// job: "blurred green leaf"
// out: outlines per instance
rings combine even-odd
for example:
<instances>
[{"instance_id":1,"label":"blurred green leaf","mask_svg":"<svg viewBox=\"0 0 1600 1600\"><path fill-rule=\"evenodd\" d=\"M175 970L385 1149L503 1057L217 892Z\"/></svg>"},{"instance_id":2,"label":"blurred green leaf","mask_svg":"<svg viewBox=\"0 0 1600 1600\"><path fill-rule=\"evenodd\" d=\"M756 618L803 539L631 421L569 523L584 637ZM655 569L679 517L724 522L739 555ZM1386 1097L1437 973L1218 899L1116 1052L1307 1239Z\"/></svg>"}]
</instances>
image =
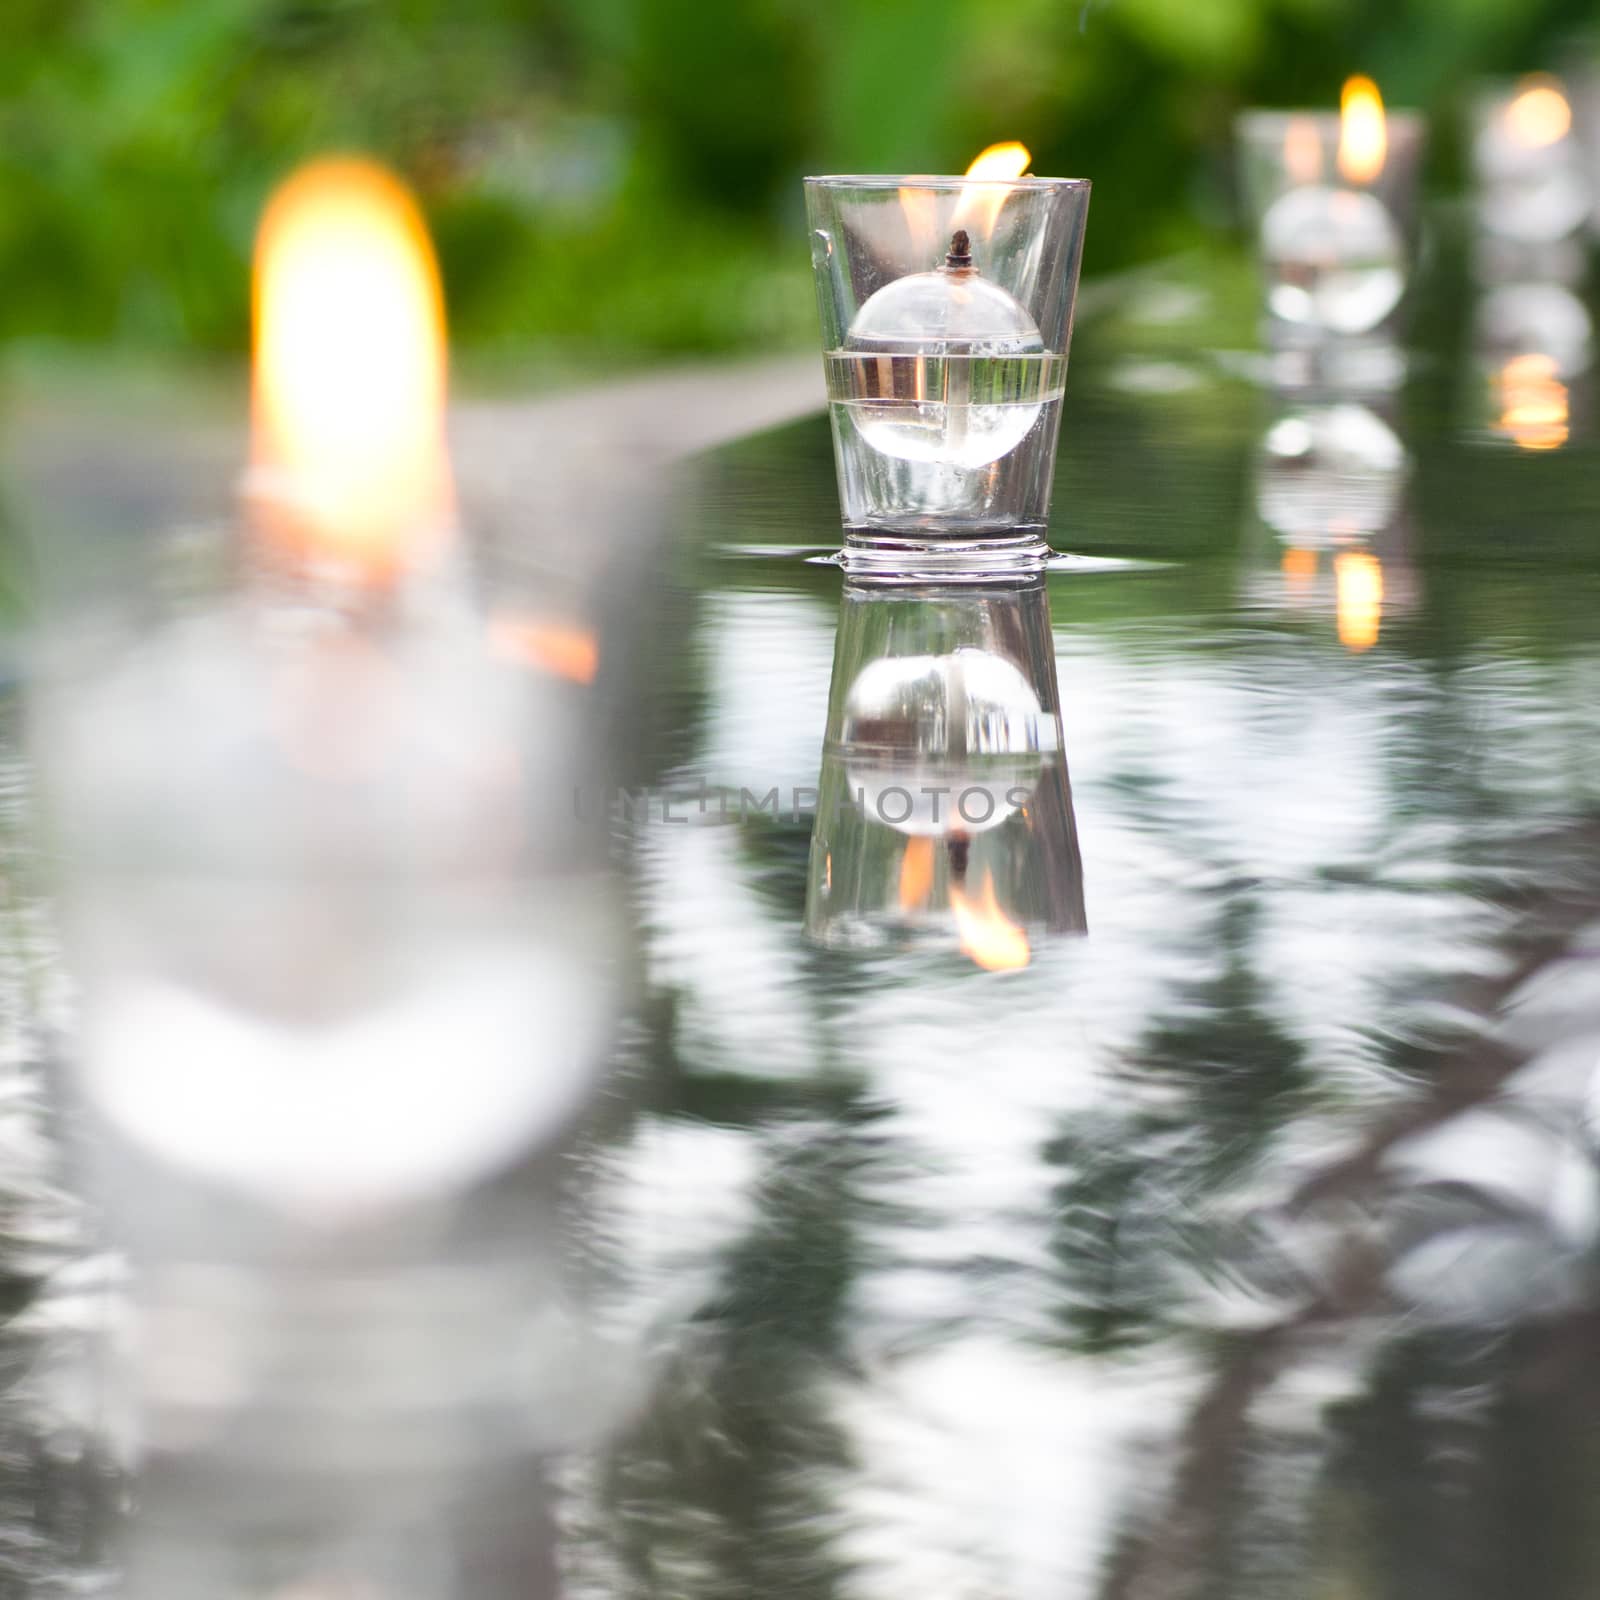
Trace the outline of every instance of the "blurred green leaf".
<instances>
[{"instance_id":1,"label":"blurred green leaf","mask_svg":"<svg viewBox=\"0 0 1600 1600\"><path fill-rule=\"evenodd\" d=\"M1264 6L1257 0L1112 0L1107 13L1159 56L1197 72L1233 72L1251 62L1260 44Z\"/></svg>"},{"instance_id":2,"label":"blurred green leaf","mask_svg":"<svg viewBox=\"0 0 1600 1600\"><path fill-rule=\"evenodd\" d=\"M618 357L769 346L813 338L798 178L807 170L959 171L984 143L1019 137L1035 151L1035 169L1096 179L1085 271L1118 268L1212 235L1229 220L1232 116L1245 103L1332 105L1348 71L1372 71L1394 101L1453 113L1474 74L1548 65L1581 9L1574 0L838 0L352 0L8 0L0 69L0 339L105 343L175 351L239 350L248 339L249 259L255 215L274 181L307 156L331 148L365 150L394 164L416 184L438 232L456 338L469 346ZM1437 169L1450 172L1449 141L1435 139Z\"/></svg>"}]
</instances>

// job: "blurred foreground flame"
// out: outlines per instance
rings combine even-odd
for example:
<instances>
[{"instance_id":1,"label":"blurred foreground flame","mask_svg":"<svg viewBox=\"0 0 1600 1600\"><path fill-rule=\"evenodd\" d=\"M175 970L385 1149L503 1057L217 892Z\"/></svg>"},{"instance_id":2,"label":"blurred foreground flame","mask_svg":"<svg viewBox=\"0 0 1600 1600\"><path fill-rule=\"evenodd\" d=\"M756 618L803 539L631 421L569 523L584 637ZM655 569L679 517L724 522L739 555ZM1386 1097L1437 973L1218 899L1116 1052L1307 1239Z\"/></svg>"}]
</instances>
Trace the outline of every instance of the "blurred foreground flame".
<instances>
[{"instance_id":1,"label":"blurred foreground flame","mask_svg":"<svg viewBox=\"0 0 1600 1600\"><path fill-rule=\"evenodd\" d=\"M985 868L975 894L969 898L961 887L951 885L950 902L955 916L962 951L981 967L996 971L1021 969L1029 964L1031 956L1029 941L1024 930L1008 918L998 904L991 873Z\"/></svg>"},{"instance_id":2,"label":"blurred foreground flame","mask_svg":"<svg viewBox=\"0 0 1600 1600\"><path fill-rule=\"evenodd\" d=\"M1353 184L1371 183L1382 173L1387 158L1387 125L1382 100L1376 85L1370 78L1358 75L1347 80L1341 93L1340 133L1337 161L1339 172L1346 182Z\"/></svg>"},{"instance_id":3,"label":"blurred foreground flame","mask_svg":"<svg viewBox=\"0 0 1600 1600\"><path fill-rule=\"evenodd\" d=\"M453 503L444 435L447 360L443 300L435 256L417 204L400 180L376 165L355 158L314 161L290 177L270 199L257 234L254 296L253 460L249 486L262 530L274 542L370 579L382 579L410 565L452 527Z\"/></svg>"},{"instance_id":4,"label":"blurred foreground flame","mask_svg":"<svg viewBox=\"0 0 1600 1600\"><path fill-rule=\"evenodd\" d=\"M1572 125L1571 107L1559 81L1551 76L1539 74L1524 78L1519 92L1505 108L1504 121L1507 134L1513 142L1529 149L1541 148L1557 143L1567 135Z\"/></svg>"},{"instance_id":5,"label":"blurred foreground flame","mask_svg":"<svg viewBox=\"0 0 1600 1600\"><path fill-rule=\"evenodd\" d=\"M489 619L489 641L492 652L500 659L512 664L526 666L581 684L593 683L600 664L599 642L593 631L577 623L547 620L511 611L500 611Z\"/></svg>"},{"instance_id":6,"label":"blurred foreground flame","mask_svg":"<svg viewBox=\"0 0 1600 1600\"><path fill-rule=\"evenodd\" d=\"M1004 180L969 187L964 190L952 218L952 227L964 227L981 239L987 239L992 235L1001 209L1009 193L1008 182L1024 175L1033 158L1027 147L1015 140L989 146L972 161L965 175L968 179Z\"/></svg>"},{"instance_id":7,"label":"blurred foreground flame","mask_svg":"<svg viewBox=\"0 0 1600 1600\"><path fill-rule=\"evenodd\" d=\"M1522 449L1538 451L1558 449L1569 437L1569 398L1567 386L1559 380L1557 361L1546 353L1528 353L1511 358L1503 365L1498 378L1501 401L1500 428Z\"/></svg>"},{"instance_id":8,"label":"blurred foreground flame","mask_svg":"<svg viewBox=\"0 0 1600 1600\"><path fill-rule=\"evenodd\" d=\"M1364 652L1377 642L1380 630L1384 587L1382 566L1377 557L1367 552L1347 551L1337 555L1334 561L1338 636L1342 644L1353 652Z\"/></svg>"}]
</instances>

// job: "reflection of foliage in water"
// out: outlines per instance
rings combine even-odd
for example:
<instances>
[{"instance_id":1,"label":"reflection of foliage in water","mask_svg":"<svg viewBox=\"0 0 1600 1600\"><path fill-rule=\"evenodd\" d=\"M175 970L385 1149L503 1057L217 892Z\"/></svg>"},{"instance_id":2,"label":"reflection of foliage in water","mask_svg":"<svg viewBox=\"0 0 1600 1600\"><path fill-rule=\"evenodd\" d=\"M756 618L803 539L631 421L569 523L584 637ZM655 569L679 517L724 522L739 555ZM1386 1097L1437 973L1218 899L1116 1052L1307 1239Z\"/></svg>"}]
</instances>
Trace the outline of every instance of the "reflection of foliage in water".
<instances>
[{"instance_id":1,"label":"reflection of foliage in water","mask_svg":"<svg viewBox=\"0 0 1600 1600\"><path fill-rule=\"evenodd\" d=\"M88 1233L81 1210L61 1187L60 1105L46 1078L57 1071L62 979L56 963L53 931L40 901L39 864L30 854L22 832L28 785L20 750L20 709L14 696L0 703L0 1072L0 1138L5 1174L0 1195L0 1387L0 1596L12 1597L92 1593L106 1572L107 1542L121 1488L102 1429L97 1364L111 1300L106 1263L87 1257Z\"/></svg>"},{"instance_id":2,"label":"reflection of foliage in water","mask_svg":"<svg viewBox=\"0 0 1600 1600\"><path fill-rule=\"evenodd\" d=\"M1129 1098L1150 1108L1130 1114L1113 1110L1099 1118L1070 1118L1048 1147L1049 1159L1065 1172L1057 1191L1052 1246L1060 1264L1065 1320L1076 1348L1107 1351L1170 1331L1169 1318L1182 1313L1183 1285L1173 1277L1175 1265L1212 1271L1219 1256L1215 1217L1219 1199L1233 1184L1249 1183L1273 1134L1305 1109L1308 1089L1299 1047L1261 1010L1260 983L1247 964L1253 916L1248 901L1234 900L1223 905L1216 941L1223 970L1172 999L1168 1014L1153 1021L1123 1072Z\"/></svg>"},{"instance_id":3,"label":"reflection of foliage in water","mask_svg":"<svg viewBox=\"0 0 1600 1600\"><path fill-rule=\"evenodd\" d=\"M1574 452L1542 480L1502 456L1493 471L1434 423L1414 441L1421 601L1366 658L1345 655L1324 618L1245 611L1236 588L1247 399L1211 388L1132 404L1078 369L1058 517L1073 548L1181 559L1170 573L1052 581L1069 757L1085 846L1091 938L985 990L952 970L821 957L788 936L800 917L802 827L756 824L708 855L771 956L673 950L670 921L656 929L686 1016L660 1112L744 1130L756 1158L755 1206L711 1260L714 1280L643 1425L619 1443L605 1500L626 1507L636 1574L668 1549L689 1593L880 1591L849 1565L851 1521L878 1516L885 1574L934 1571L948 1588L1013 1558L1006 1523L961 1531L931 1551L895 1541L904 1462L876 1459L857 1405L909 1406L901 1375L927 1351L1025 1347L1089 1390L1155 1363L1196 1376L1185 1404L1153 1387L1143 1431L1064 1421L1058 1451L1141 1464L1145 1478L1061 1560L1093 1567L1105 1596L1282 1596L1328 1581L1359 1593L1503 1593L1520 1567L1528 1594L1562 1594L1596 1563L1571 1509L1594 1475L1576 1418L1594 1413L1582 1359L1594 1335L1571 1242L1446 1149L1428 1170L1403 1167L1429 1136L1512 1099L1545 1048L1504 1034L1504 1018L1573 957L1579 930L1600 911L1594 578L1570 554L1588 538L1573 510L1593 466ZM695 517L728 543L817 541L826 439L812 425L748 442L706 470ZM837 600L827 569L707 566L719 595L779 591L809 614ZM712 995L719 1011L785 1018L782 1059L741 1054L702 1021ZM1461 1252L1438 1301L1411 1298L1416 1260L1434 1245ZM1531 1115L1535 1138L1582 1143L1582 1105L1568 1097ZM1538 559L1505 564L1505 517L1529 494ZM784 1564L754 1569L736 1537L789 1521ZM731 1427L747 1472L687 1466ZM928 1481L938 1524L953 1521L971 1483ZM1553 1291L1518 1307L1504 1274L1548 1270ZM721 683L696 684L695 726L716 729ZM998 1142L955 1119L1003 1111ZM784 663L751 659L742 670L775 685ZM1499 1552L1475 1569L1443 1549ZM1233 409L1196 425L1196 405Z\"/></svg>"}]
</instances>

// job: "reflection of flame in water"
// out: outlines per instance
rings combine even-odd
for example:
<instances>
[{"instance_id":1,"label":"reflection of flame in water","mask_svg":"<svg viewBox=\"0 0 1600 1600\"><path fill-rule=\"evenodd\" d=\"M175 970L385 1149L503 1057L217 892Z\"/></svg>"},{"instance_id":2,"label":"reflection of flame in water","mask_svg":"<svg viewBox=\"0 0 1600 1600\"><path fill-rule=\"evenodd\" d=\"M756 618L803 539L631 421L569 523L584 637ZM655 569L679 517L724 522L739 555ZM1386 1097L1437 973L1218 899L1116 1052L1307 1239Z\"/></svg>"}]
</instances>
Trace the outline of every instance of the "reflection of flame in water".
<instances>
[{"instance_id":1,"label":"reflection of flame in water","mask_svg":"<svg viewBox=\"0 0 1600 1600\"><path fill-rule=\"evenodd\" d=\"M981 967L990 970L1016 970L1029 965L1031 951L1025 931L1009 919L999 906L991 873L984 868L976 894L969 898L960 886L951 885L950 901L959 932L962 951Z\"/></svg>"},{"instance_id":2,"label":"reflection of flame in water","mask_svg":"<svg viewBox=\"0 0 1600 1600\"><path fill-rule=\"evenodd\" d=\"M1286 173L1293 186L1304 186L1317 183L1322 177L1322 160L1321 139L1315 123L1310 117L1296 116L1290 118L1285 131L1283 157Z\"/></svg>"},{"instance_id":3,"label":"reflection of flame in water","mask_svg":"<svg viewBox=\"0 0 1600 1600\"><path fill-rule=\"evenodd\" d=\"M1557 449L1567 441L1569 434L1569 400L1567 386L1558 379L1558 366L1554 358L1541 352L1515 356L1505 363L1498 377L1501 399L1500 427L1520 448L1537 451Z\"/></svg>"},{"instance_id":4,"label":"reflection of flame in water","mask_svg":"<svg viewBox=\"0 0 1600 1600\"><path fill-rule=\"evenodd\" d=\"M1317 573L1318 559L1316 550L1297 547L1291 547L1284 550L1281 563L1286 585L1291 595L1297 599L1303 599L1308 593Z\"/></svg>"},{"instance_id":5,"label":"reflection of flame in water","mask_svg":"<svg viewBox=\"0 0 1600 1600\"><path fill-rule=\"evenodd\" d=\"M254 307L254 434L251 482L264 531L277 541L375 577L390 574L416 557L420 545L437 539L451 526L451 496L443 430L447 366L442 295L435 259L420 212L403 184L378 166L357 159L313 162L286 181L268 203L257 238Z\"/></svg>"},{"instance_id":6,"label":"reflection of flame in water","mask_svg":"<svg viewBox=\"0 0 1600 1600\"><path fill-rule=\"evenodd\" d=\"M974 186L965 189L952 217L952 227L965 227L982 239L992 236L1001 209L1010 191L1005 181ZM1014 141L990 145L972 161L965 176L970 179L1013 180L1025 174L1032 157L1026 146Z\"/></svg>"},{"instance_id":7,"label":"reflection of flame in water","mask_svg":"<svg viewBox=\"0 0 1600 1600\"><path fill-rule=\"evenodd\" d=\"M1338 635L1340 642L1353 652L1366 651L1377 642L1380 630L1384 584L1381 564L1377 557L1367 552L1347 551L1337 555L1334 560Z\"/></svg>"},{"instance_id":8,"label":"reflection of flame in water","mask_svg":"<svg viewBox=\"0 0 1600 1600\"><path fill-rule=\"evenodd\" d=\"M904 910L911 910L924 904L927 900L933 884L934 870L934 839L924 836L912 836L907 842L900 869L898 889L899 906Z\"/></svg>"},{"instance_id":9,"label":"reflection of flame in water","mask_svg":"<svg viewBox=\"0 0 1600 1600\"><path fill-rule=\"evenodd\" d=\"M1382 173L1387 155L1387 125L1382 100L1376 85L1370 78L1358 75L1346 80L1341 97L1340 133L1337 160L1339 172L1346 182L1354 184L1370 183Z\"/></svg>"},{"instance_id":10,"label":"reflection of flame in water","mask_svg":"<svg viewBox=\"0 0 1600 1600\"><path fill-rule=\"evenodd\" d=\"M501 612L490 618L489 625L489 643L494 655L509 662L530 666L577 683L588 684L594 680L599 664L599 644L593 632L575 623L543 620L513 612Z\"/></svg>"},{"instance_id":11,"label":"reflection of flame in water","mask_svg":"<svg viewBox=\"0 0 1600 1600\"><path fill-rule=\"evenodd\" d=\"M1571 107L1558 79L1539 73L1524 79L1519 93L1504 109L1504 124L1508 137L1517 144L1530 149L1547 147L1566 137L1572 125Z\"/></svg>"}]
</instances>

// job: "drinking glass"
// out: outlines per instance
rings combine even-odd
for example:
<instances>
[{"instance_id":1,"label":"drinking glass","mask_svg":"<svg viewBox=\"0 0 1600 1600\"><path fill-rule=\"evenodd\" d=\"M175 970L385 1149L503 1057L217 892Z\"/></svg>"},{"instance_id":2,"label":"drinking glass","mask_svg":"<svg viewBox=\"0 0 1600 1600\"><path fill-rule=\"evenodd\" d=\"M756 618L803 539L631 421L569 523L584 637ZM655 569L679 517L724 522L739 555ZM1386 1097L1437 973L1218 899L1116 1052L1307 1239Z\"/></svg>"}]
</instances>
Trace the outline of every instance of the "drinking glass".
<instances>
[{"instance_id":1,"label":"drinking glass","mask_svg":"<svg viewBox=\"0 0 1600 1600\"><path fill-rule=\"evenodd\" d=\"M947 177L841 176L806 179L808 214L847 553L1042 553L1090 186L1088 180L1032 178L998 181Z\"/></svg>"}]
</instances>

